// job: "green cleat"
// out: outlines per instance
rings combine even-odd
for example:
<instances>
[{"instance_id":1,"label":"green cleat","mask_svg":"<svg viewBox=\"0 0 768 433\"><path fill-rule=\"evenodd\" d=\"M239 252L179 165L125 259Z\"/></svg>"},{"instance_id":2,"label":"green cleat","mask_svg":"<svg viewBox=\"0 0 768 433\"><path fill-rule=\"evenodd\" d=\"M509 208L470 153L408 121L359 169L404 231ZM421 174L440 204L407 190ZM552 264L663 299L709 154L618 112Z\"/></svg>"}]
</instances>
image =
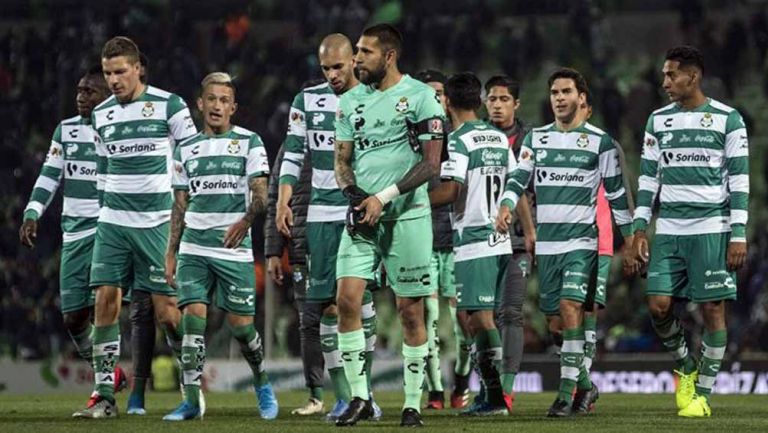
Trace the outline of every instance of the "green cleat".
<instances>
[{"instance_id":1,"label":"green cleat","mask_svg":"<svg viewBox=\"0 0 768 433\"><path fill-rule=\"evenodd\" d=\"M678 412L678 416L692 418L702 418L711 416L711 409L709 405L706 397L698 395L694 395L691 400L688 406L682 409Z\"/></svg>"},{"instance_id":2,"label":"green cleat","mask_svg":"<svg viewBox=\"0 0 768 433\"><path fill-rule=\"evenodd\" d=\"M677 388L675 392L675 396L677 408L680 410L687 408L692 401L695 393L695 384L698 377L698 371L696 370L686 375L683 371L678 370L674 370L674 372L678 377Z\"/></svg>"}]
</instances>

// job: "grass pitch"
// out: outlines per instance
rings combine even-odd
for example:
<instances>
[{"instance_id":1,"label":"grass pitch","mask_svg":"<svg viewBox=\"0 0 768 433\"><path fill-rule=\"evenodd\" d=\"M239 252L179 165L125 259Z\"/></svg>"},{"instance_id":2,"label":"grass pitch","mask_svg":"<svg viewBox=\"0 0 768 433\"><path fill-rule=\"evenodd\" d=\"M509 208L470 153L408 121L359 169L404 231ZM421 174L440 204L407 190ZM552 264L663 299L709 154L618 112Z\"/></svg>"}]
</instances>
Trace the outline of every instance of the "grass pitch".
<instances>
[{"instance_id":1,"label":"grass pitch","mask_svg":"<svg viewBox=\"0 0 768 433\"><path fill-rule=\"evenodd\" d=\"M595 413L587 416L563 420L546 419L544 413L554 399L554 393L541 394L518 394L514 407L514 414L507 417L477 418L457 417L456 411L449 409L435 412L423 411L425 424L424 432L478 432L489 433L498 431L525 432L646 432L744 432L753 431L768 432L768 399L764 396L713 396L713 417L708 419L683 419L676 416L673 395L646 395L606 394L601 396ZM290 415L290 411L304 402L307 396L305 392L286 392L278 395L281 406L279 419L267 422L258 417L253 394L242 393L207 393L208 410L204 420L175 423L164 422L160 419L179 403L179 393L149 393L147 403L148 415L142 417L121 415L115 420L74 420L70 414L85 404L87 396L67 394L33 395L0 395L0 432L39 433L45 432L102 433L125 432L138 433L205 432L230 433L249 431L276 433L281 432L319 432L328 433L337 429L317 416L301 417ZM380 392L375 397L385 413L380 422L364 422L350 430L356 431L380 432L402 430L399 426L402 392ZM118 398L119 410L124 410L128 394L122 393ZM326 399L326 409L332 404L330 394Z\"/></svg>"}]
</instances>

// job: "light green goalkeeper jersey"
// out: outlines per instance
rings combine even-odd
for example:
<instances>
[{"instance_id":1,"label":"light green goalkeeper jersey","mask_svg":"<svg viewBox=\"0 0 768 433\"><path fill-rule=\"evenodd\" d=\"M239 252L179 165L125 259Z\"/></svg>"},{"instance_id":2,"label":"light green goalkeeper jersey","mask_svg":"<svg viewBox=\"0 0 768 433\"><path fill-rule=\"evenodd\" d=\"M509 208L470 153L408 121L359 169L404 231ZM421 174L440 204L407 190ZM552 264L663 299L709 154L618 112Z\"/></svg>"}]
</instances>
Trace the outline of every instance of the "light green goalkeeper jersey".
<instances>
[{"instance_id":1,"label":"light green goalkeeper jersey","mask_svg":"<svg viewBox=\"0 0 768 433\"><path fill-rule=\"evenodd\" d=\"M348 204L337 184L334 172L334 121L339 99L327 82L303 90L295 97L290 110L287 136L284 144L285 152L280 171L280 183L295 185L303 167L306 152L308 151L312 169L311 194L307 215L307 222L325 222L344 221Z\"/></svg>"},{"instance_id":2,"label":"light green goalkeeper jersey","mask_svg":"<svg viewBox=\"0 0 768 433\"><path fill-rule=\"evenodd\" d=\"M400 181L409 170L423 159L421 153L413 150L409 142L406 121L417 122L433 120L431 129L418 137L422 140L438 139L442 137L442 125L445 115L433 88L404 74L398 83L383 91L361 83L343 94L340 99L335 126L335 141L353 141L353 152L352 165L358 186L370 194L374 194ZM408 193L400 195L385 206L381 217L383 221L417 218L431 213L426 183Z\"/></svg>"},{"instance_id":3,"label":"light green goalkeeper jersey","mask_svg":"<svg viewBox=\"0 0 768 433\"><path fill-rule=\"evenodd\" d=\"M210 136L200 133L182 142L174 151L173 189L189 190L189 199L184 221L185 227L179 248L179 254L189 254L234 261L253 261L250 236L236 249L224 248L224 234L229 227L244 217L250 202L249 179L269 174L269 166L266 151L259 135L246 129L235 126L228 132L218 135Z\"/></svg>"},{"instance_id":4,"label":"light green goalkeeper jersey","mask_svg":"<svg viewBox=\"0 0 768 433\"><path fill-rule=\"evenodd\" d=\"M96 107L92 115L92 123L100 140L96 146L101 160L98 165L98 187L103 189L99 221L127 227L142 228L154 227L169 221L172 201L171 172L173 148L176 143L194 135L197 131L186 104L179 96L147 85L145 92L134 101L122 105L113 95Z\"/></svg>"},{"instance_id":5,"label":"light green goalkeeper jersey","mask_svg":"<svg viewBox=\"0 0 768 433\"><path fill-rule=\"evenodd\" d=\"M61 122L54 131L49 150L24 212L24 219L38 219L49 205L59 187L63 185L63 207L61 224L64 242L74 241L94 234L99 212L99 206L96 185L96 174L97 158L95 146L95 136L88 120L76 115Z\"/></svg>"},{"instance_id":6,"label":"light green goalkeeper jersey","mask_svg":"<svg viewBox=\"0 0 768 433\"><path fill-rule=\"evenodd\" d=\"M508 234L502 235L495 230L495 223L505 186L516 165L514 154L504 133L480 120L476 120L464 123L449 135L448 146L450 159L442 164L441 179L453 180L462 184L461 192L453 209L454 219L454 244L455 258L456 262L499 255L512 254L512 244Z\"/></svg>"},{"instance_id":7,"label":"light green goalkeeper jersey","mask_svg":"<svg viewBox=\"0 0 768 433\"><path fill-rule=\"evenodd\" d=\"M556 255L578 250L597 250L596 207L596 196L601 181L617 224L623 236L631 235L632 219L624 186L618 152L611 137L599 128L587 123L567 132L561 131L553 124L534 129L526 135L522 145L517 169L513 173L505 191L504 203L513 209L529 182L533 179L537 206L537 232L536 255Z\"/></svg>"},{"instance_id":8,"label":"light green goalkeeper jersey","mask_svg":"<svg viewBox=\"0 0 768 433\"><path fill-rule=\"evenodd\" d=\"M647 121L639 182L638 202L635 217L635 229L644 230L650 221L653 203L658 195L660 205L656 228L657 234L688 235L732 232L731 240L745 241L745 229L748 217L749 173L749 155L747 131L741 115L734 109L715 100L710 99L703 105L687 112L674 103L653 112Z\"/></svg>"}]
</instances>

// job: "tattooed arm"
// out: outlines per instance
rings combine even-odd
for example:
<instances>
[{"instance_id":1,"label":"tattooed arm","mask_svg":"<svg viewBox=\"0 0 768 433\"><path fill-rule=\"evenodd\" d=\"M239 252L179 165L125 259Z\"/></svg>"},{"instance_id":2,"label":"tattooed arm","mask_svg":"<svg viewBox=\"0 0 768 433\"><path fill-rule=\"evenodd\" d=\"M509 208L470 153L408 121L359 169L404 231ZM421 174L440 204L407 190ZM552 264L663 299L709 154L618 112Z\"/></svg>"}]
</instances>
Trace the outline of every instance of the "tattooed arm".
<instances>
[{"instance_id":1,"label":"tattooed arm","mask_svg":"<svg viewBox=\"0 0 768 433\"><path fill-rule=\"evenodd\" d=\"M174 202L172 208L170 230L165 259L165 275L167 283L176 289L175 275L176 271L176 255L178 251L182 234L185 226L184 219L188 204L189 194L188 190L178 189L174 189Z\"/></svg>"},{"instance_id":2,"label":"tattooed arm","mask_svg":"<svg viewBox=\"0 0 768 433\"><path fill-rule=\"evenodd\" d=\"M351 164L353 149L353 141L336 141L334 161L334 168L336 181L342 191L351 186L356 185L356 179Z\"/></svg>"},{"instance_id":3,"label":"tattooed arm","mask_svg":"<svg viewBox=\"0 0 768 433\"><path fill-rule=\"evenodd\" d=\"M251 199L250 204L243 218L228 228L224 238L224 244L225 248L238 248L247 235L254 220L257 216L266 212L267 208L267 176L254 177L249 180L249 188L251 192Z\"/></svg>"}]
</instances>

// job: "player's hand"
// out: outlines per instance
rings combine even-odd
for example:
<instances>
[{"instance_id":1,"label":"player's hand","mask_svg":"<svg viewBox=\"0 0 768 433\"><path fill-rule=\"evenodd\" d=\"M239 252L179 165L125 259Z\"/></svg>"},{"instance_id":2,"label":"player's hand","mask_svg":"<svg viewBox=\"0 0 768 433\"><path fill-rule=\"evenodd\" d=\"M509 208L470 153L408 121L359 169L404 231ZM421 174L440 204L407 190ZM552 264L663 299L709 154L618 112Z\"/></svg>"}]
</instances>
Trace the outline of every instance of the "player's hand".
<instances>
[{"instance_id":1,"label":"player's hand","mask_svg":"<svg viewBox=\"0 0 768 433\"><path fill-rule=\"evenodd\" d=\"M36 238L37 226L37 221L32 219L26 219L23 223L19 231L20 240L22 244L30 248L34 248L34 242Z\"/></svg>"},{"instance_id":2,"label":"player's hand","mask_svg":"<svg viewBox=\"0 0 768 433\"><path fill-rule=\"evenodd\" d=\"M268 273L275 283L279 286L283 286L283 273L281 257L275 256L270 256L267 260L267 269Z\"/></svg>"},{"instance_id":3,"label":"player's hand","mask_svg":"<svg viewBox=\"0 0 768 433\"><path fill-rule=\"evenodd\" d=\"M744 264L746 260L747 250L747 242L733 242L733 241L729 243L727 251L727 266L729 271L735 271L740 269Z\"/></svg>"},{"instance_id":4,"label":"player's hand","mask_svg":"<svg viewBox=\"0 0 768 433\"><path fill-rule=\"evenodd\" d=\"M177 263L176 253L166 253L165 260L165 276L167 284L177 290L177 287L175 278Z\"/></svg>"},{"instance_id":5,"label":"player's hand","mask_svg":"<svg viewBox=\"0 0 768 433\"><path fill-rule=\"evenodd\" d=\"M632 246L632 250L635 260L640 262L640 265L644 265L648 263L649 259L649 253L648 240L646 235L644 231L639 231L635 233L633 242Z\"/></svg>"},{"instance_id":6,"label":"player's hand","mask_svg":"<svg viewBox=\"0 0 768 433\"><path fill-rule=\"evenodd\" d=\"M238 248L246 236L248 235L250 227L250 223L242 219L237 222L233 224L228 228L224 237L224 247L233 249Z\"/></svg>"},{"instance_id":7,"label":"player's hand","mask_svg":"<svg viewBox=\"0 0 768 433\"><path fill-rule=\"evenodd\" d=\"M353 209L360 211L364 211L364 216L360 222L360 224L366 224L373 226L377 223L381 215L383 209L383 205L375 195L369 196Z\"/></svg>"},{"instance_id":8,"label":"player's hand","mask_svg":"<svg viewBox=\"0 0 768 433\"><path fill-rule=\"evenodd\" d=\"M533 233L528 235L524 235L524 239L525 249L528 254L532 257L535 257L535 250L536 236L535 232Z\"/></svg>"},{"instance_id":9,"label":"player's hand","mask_svg":"<svg viewBox=\"0 0 768 433\"><path fill-rule=\"evenodd\" d=\"M624 245L622 249L622 253L623 261L622 260L623 276L626 278L630 278L637 274L642 267L642 263L637 258L633 250L634 236L631 235L624 238Z\"/></svg>"},{"instance_id":10,"label":"player's hand","mask_svg":"<svg viewBox=\"0 0 768 433\"><path fill-rule=\"evenodd\" d=\"M496 231L501 234L506 234L509 232L512 221L513 220L512 215L510 208L505 205L499 206L499 208L495 224L496 226ZM527 244L527 237L526 240L526 251L528 247ZM535 237L534 242L535 244Z\"/></svg>"},{"instance_id":11,"label":"player's hand","mask_svg":"<svg viewBox=\"0 0 768 433\"><path fill-rule=\"evenodd\" d=\"M276 224L278 232L287 238L291 239L292 235L291 231L294 223L294 219L291 207L287 205L278 205L276 212Z\"/></svg>"}]
</instances>

